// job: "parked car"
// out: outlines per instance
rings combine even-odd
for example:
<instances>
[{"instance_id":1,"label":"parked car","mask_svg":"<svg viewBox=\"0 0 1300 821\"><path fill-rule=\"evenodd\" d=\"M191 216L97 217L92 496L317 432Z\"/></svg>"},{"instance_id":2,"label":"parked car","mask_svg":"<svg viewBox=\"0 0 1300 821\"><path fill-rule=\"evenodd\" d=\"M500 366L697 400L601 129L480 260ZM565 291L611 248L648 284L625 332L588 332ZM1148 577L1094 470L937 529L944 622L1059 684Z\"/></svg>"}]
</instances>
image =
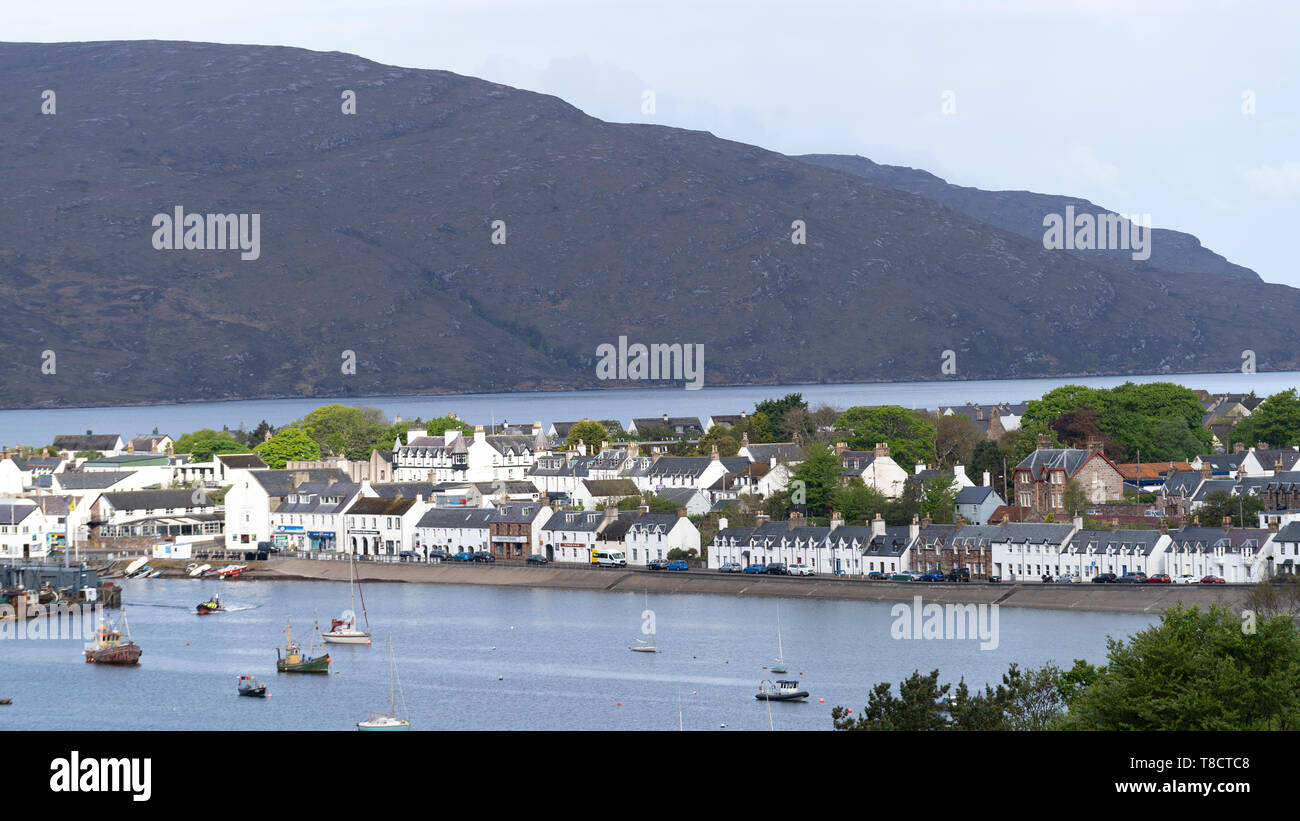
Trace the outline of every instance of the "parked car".
<instances>
[{"instance_id":1,"label":"parked car","mask_svg":"<svg viewBox=\"0 0 1300 821\"><path fill-rule=\"evenodd\" d=\"M969 568L958 568L948 572L945 576L945 581L952 582L969 582L971 579Z\"/></svg>"},{"instance_id":2,"label":"parked car","mask_svg":"<svg viewBox=\"0 0 1300 821\"><path fill-rule=\"evenodd\" d=\"M1143 512L1144 517L1151 518L1159 518L1163 516L1163 512L1157 509L1148 509Z\"/></svg>"},{"instance_id":3,"label":"parked car","mask_svg":"<svg viewBox=\"0 0 1300 821\"><path fill-rule=\"evenodd\" d=\"M752 574L761 574L766 572L766 566L762 564L753 564L744 567L742 572Z\"/></svg>"},{"instance_id":4,"label":"parked car","mask_svg":"<svg viewBox=\"0 0 1300 821\"><path fill-rule=\"evenodd\" d=\"M921 575L918 580L922 582L941 582L945 581L945 575L942 571L936 570L932 570Z\"/></svg>"},{"instance_id":5,"label":"parked car","mask_svg":"<svg viewBox=\"0 0 1300 821\"><path fill-rule=\"evenodd\" d=\"M792 565L787 568L787 574L794 576L812 576L816 574L812 567L801 564L795 564L797 565Z\"/></svg>"},{"instance_id":6,"label":"parked car","mask_svg":"<svg viewBox=\"0 0 1300 821\"><path fill-rule=\"evenodd\" d=\"M742 571L742 566L737 563L731 562L722 564L718 569L718 572L725 573L738 573Z\"/></svg>"},{"instance_id":7,"label":"parked car","mask_svg":"<svg viewBox=\"0 0 1300 821\"><path fill-rule=\"evenodd\" d=\"M1222 577L1207 575L1200 580L1200 584L1224 584L1227 582Z\"/></svg>"},{"instance_id":8,"label":"parked car","mask_svg":"<svg viewBox=\"0 0 1300 821\"><path fill-rule=\"evenodd\" d=\"M1188 574L1184 574L1178 576L1173 579L1173 584L1193 584L1198 583L1198 579L1192 575Z\"/></svg>"},{"instance_id":9,"label":"parked car","mask_svg":"<svg viewBox=\"0 0 1300 821\"><path fill-rule=\"evenodd\" d=\"M539 564L545 564L550 561L544 554L531 554L525 559L526 563Z\"/></svg>"},{"instance_id":10,"label":"parked car","mask_svg":"<svg viewBox=\"0 0 1300 821\"><path fill-rule=\"evenodd\" d=\"M1002 583L1002 577L997 575L988 577L988 583Z\"/></svg>"},{"instance_id":11,"label":"parked car","mask_svg":"<svg viewBox=\"0 0 1300 821\"><path fill-rule=\"evenodd\" d=\"M421 556L415 551L403 551L399 553L399 558L404 561L417 561Z\"/></svg>"},{"instance_id":12,"label":"parked car","mask_svg":"<svg viewBox=\"0 0 1300 821\"><path fill-rule=\"evenodd\" d=\"M440 549L429 550L428 557L430 561L439 560L439 561L450 560L454 557L448 551Z\"/></svg>"},{"instance_id":13,"label":"parked car","mask_svg":"<svg viewBox=\"0 0 1300 821\"><path fill-rule=\"evenodd\" d=\"M625 555L620 551L609 551L607 552L596 552L593 557L593 564L602 567L626 567L627 563Z\"/></svg>"},{"instance_id":14,"label":"parked car","mask_svg":"<svg viewBox=\"0 0 1300 821\"><path fill-rule=\"evenodd\" d=\"M870 580L884 580L887 578L886 574L881 571L873 571L867 574L867 578Z\"/></svg>"},{"instance_id":15,"label":"parked car","mask_svg":"<svg viewBox=\"0 0 1300 821\"><path fill-rule=\"evenodd\" d=\"M915 571L905 570L893 574L889 577L891 581L910 582L916 581L921 575Z\"/></svg>"},{"instance_id":16,"label":"parked car","mask_svg":"<svg viewBox=\"0 0 1300 821\"><path fill-rule=\"evenodd\" d=\"M652 570L662 570L667 568L669 564L669 561L665 559L653 559L648 561L646 565L647 569Z\"/></svg>"},{"instance_id":17,"label":"parked car","mask_svg":"<svg viewBox=\"0 0 1300 821\"><path fill-rule=\"evenodd\" d=\"M1146 582L1150 584L1169 584L1173 582L1168 574L1155 574L1147 578Z\"/></svg>"},{"instance_id":18,"label":"parked car","mask_svg":"<svg viewBox=\"0 0 1300 821\"><path fill-rule=\"evenodd\" d=\"M685 571L689 570L689 564L685 559L672 560L667 564L666 569L672 571Z\"/></svg>"},{"instance_id":19,"label":"parked car","mask_svg":"<svg viewBox=\"0 0 1300 821\"><path fill-rule=\"evenodd\" d=\"M1126 584L1131 583L1145 583L1147 579L1146 575L1144 573L1136 572L1129 572L1115 579L1115 583L1122 583Z\"/></svg>"},{"instance_id":20,"label":"parked car","mask_svg":"<svg viewBox=\"0 0 1300 821\"><path fill-rule=\"evenodd\" d=\"M1092 583L1114 583L1118 580L1116 574L1109 572L1099 574L1092 579Z\"/></svg>"},{"instance_id":21,"label":"parked car","mask_svg":"<svg viewBox=\"0 0 1300 821\"><path fill-rule=\"evenodd\" d=\"M467 562L472 561L475 555L467 551L463 551L456 554L452 557L454 561Z\"/></svg>"},{"instance_id":22,"label":"parked car","mask_svg":"<svg viewBox=\"0 0 1300 821\"><path fill-rule=\"evenodd\" d=\"M476 562L488 563L495 562L495 557L490 552L484 551L478 551L472 554L472 560Z\"/></svg>"},{"instance_id":23,"label":"parked car","mask_svg":"<svg viewBox=\"0 0 1300 821\"><path fill-rule=\"evenodd\" d=\"M1080 577L1074 573L1066 573L1061 575L1056 579L1056 583L1071 584L1080 583Z\"/></svg>"},{"instance_id":24,"label":"parked car","mask_svg":"<svg viewBox=\"0 0 1300 821\"><path fill-rule=\"evenodd\" d=\"M771 563L766 566L766 573L774 575L788 575L787 564L778 562L776 563Z\"/></svg>"}]
</instances>

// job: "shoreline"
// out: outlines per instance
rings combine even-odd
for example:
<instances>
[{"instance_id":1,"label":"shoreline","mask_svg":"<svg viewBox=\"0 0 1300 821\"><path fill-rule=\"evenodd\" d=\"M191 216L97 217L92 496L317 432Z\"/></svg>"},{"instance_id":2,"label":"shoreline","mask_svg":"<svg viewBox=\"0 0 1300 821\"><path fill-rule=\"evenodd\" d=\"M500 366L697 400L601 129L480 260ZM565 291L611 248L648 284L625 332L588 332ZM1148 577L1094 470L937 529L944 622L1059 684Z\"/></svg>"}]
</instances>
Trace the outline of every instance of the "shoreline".
<instances>
[{"instance_id":1,"label":"shoreline","mask_svg":"<svg viewBox=\"0 0 1300 821\"><path fill-rule=\"evenodd\" d=\"M919 594L930 604L984 604L1041 609L1157 614L1179 602L1204 606L1215 603L1238 608L1248 591L1250 585L1046 585L1039 583L912 583L819 577L746 576L705 570L673 571L545 566L438 564L372 564L365 562L354 564L357 581L429 584L451 584L514 588L587 590L598 592L627 592L684 593L909 603ZM268 561L266 569L247 572L244 578L260 580L307 581L348 581L348 564L341 562L287 558Z\"/></svg>"}]
</instances>

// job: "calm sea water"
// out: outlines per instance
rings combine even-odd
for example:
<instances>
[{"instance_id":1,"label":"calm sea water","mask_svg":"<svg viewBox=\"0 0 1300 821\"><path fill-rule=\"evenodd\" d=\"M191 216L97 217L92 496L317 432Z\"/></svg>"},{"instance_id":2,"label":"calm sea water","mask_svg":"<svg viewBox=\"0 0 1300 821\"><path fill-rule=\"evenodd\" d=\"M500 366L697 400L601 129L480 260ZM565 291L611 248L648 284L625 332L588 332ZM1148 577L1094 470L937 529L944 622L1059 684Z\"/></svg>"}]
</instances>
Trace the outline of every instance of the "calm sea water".
<instances>
[{"instance_id":1,"label":"calm sea water","mask_svg":"<svg viewBox=\"0 0 1300 821\"><path fill-rule=\"evenodd\" d=\"M13 697L14 705L0 708L0 729L351 729L372 710L386 710L389 697L388 634L392 636L401 695L415 729L719 730L773 729L831 729L830 708L838 703L861 711L872 684L939 667L944 681L964 679L973 686L996 682L1012 661L1034 667L1052 659L1067 666L1076 658L1105 662L1105 636L1126 637L1155 621L1152 616L1001 608L998 649L983 652L975 640L892 640L890 604L678 594L650 597L661 654L636 654L626 649L640 633L645 599L637 594L410 584L369 584L364 589L375 643L368 647L330 645L330 675L276 674L273 661L288 618L298 636L307 639L315 613L325 622L348 604L347 585L333 582L243 581L222 583L160 579L126 581L124 595L132 634L144 651L138 668L115 668L84 664L81 640L0 640L0 697ZM765 705L752 696L777 652L778 607L786 664L813 698L803 703ZM237 676L250 674L269 684L269 700L237 697ZM218 588L231 611L201 618L193 609Z\"/></svg>"},{"instance_id":2,"label":"calm sea water","mask_svg":"<svg viewBox=\"0 0 1300 821\"><path fill-rule=\"evenodd\" d=\"M1254 392L1263 396L1300 384L1300 372L1275 372L1251 374L1230 373L1048 379L716 387L693 391L659 388L558 392L424 396L394 396L240 401L122 407L0 411L0 445L47 444L58 434L81 433L88 429L127 437L155 429L173 436L203 428L254 428L263 419L276 426L301 418L316 407L334 402L377 407L391 416L431 418L454 412L476 424L506 421L517 423L572 421L584 418L617 419L625 425L631 418L663 415L708 417L713 414L732 414L751 410L757 401L799 391L812 407L825 403L835 407L869 404L894 404L915 408L933 408L948 404L1014 402L1037 398L1046 392L1065 383L1109 387L1128 382L1170 381L1215 392Z\"/></svg>"}]
</instances>

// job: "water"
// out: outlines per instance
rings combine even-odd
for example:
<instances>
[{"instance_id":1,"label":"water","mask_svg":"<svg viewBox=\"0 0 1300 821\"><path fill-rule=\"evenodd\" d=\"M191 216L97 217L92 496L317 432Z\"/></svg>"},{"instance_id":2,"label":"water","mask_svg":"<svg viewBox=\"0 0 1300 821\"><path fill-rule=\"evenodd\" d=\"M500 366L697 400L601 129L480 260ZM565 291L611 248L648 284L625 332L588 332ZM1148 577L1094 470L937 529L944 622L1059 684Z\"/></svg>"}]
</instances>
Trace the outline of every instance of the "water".
<instances>
[{"instance_id":1,"label":"water","mask_svg":"<svg viewBox=\"0 0 1300 821\"><path fill-rule=\"evenodd\" d=\"M711 414L732 414L751 410L758 401L800 392L812 408L824 403L838 408L868 404L896 404L915 409L972 402L981 404L1027 401L1065 383L1107 388L1127 382L1169 381L1214 392L1256 393L1262 397L1300 384L1300 372L1273 372L1252 374L1231 373L1003 380L711 387L696 391L664 388L429 396L396 396L229 401L136 407L74 408L0 411L0 445L48 445L56 434L79 434L87 430L131 436L157 429L174 437L200 428L255 428L262 419L277 426L299 419L317 407L335 402L376 407L393 417L429 419L454 412L477 425L506 420L515 423L574 421L585 418L616 419L626 425L632 417L670 416L698 416L702 422Z\"/></svg>"},{"instance_id":2,"label":"water","mask_svg":"<svg viewBox=\"0 0 1300 821\"><path fill-rule=\"evenodd\" d=\"M0 708L0 729L157 730L232 729L351 729L371 711L387 710L389 694L387 636L391 630L401 689L414 729L478 729L678 730L768 729L768 706L753 696L776 654L777 603L788 671L812 696L807 702L770 704L773 729L831 729L830 707L839 704L861 711L873 684L939 668L942 682L964 678L974 688L999 681L1011 662L1034 667L1051 660L1068 667L1076 657L1104 664L1106 636L1127 637L1156 620L1148 615L1002 608L998 649L981 652L978 641L893 640L888 603L674 594L650 597L661 654L637 654L626 649L639 635L645 601L640 594L413 584L366 584L373 646L330 645L330 675L276 674L274 646L282 643L285 620L291 616L295 636L307 640L314 612L325 622L349 603L344 583L250 580L222 583L157 579L124 582L131 633L144 650L137 669L84 664L81 640L0 640L0 697L13 697L14 705ZM243 698L235 694L238 675L251 675L269 684L270 700ZM231 611L203 617L193 611L216 587Z\"/></svg>"}]
</instances>

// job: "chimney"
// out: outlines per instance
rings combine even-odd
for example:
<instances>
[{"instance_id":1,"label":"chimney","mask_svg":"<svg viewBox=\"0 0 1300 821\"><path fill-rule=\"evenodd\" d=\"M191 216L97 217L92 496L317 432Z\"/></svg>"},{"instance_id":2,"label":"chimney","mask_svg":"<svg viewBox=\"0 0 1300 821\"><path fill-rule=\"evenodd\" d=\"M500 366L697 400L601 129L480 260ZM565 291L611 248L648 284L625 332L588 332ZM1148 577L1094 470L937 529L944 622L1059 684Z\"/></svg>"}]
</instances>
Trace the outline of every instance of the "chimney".
<instances>
[{"instance_id":1,"label":"chimney","mask_svg":"<svg viewBox=\"0 0 1300 821\"><path fill-rule=\"evenodd\" d=\"M982 477L982 487L991 487L991 475L989 471L984 471Z\"/></svg>"},{"instance_id":2,"label":"chimney","mask_svg":"<svg viewBox=\"0 0 1300 821\"><path fill-rule=\"evenodd\" d=\"M909 525L909 544L916 541L919 536L920 527L919 526L918 517L914 514L911 522Z\"/></svg>"},{"instance_id":3,"label":"chimney","mask_svg":"<svg viewBox=\"0 0 1300 821\"><path fill-rule=\"evenodd\" d=\"M1193 518L1193 524L1195 527L1199 527L1200 525L1199 519L1199 515L1194 515Z\"/></svg>"},{"instance_id":4,"label":"chimney","mask_svg":"<svg viewBox=\"0 0 1300 821\"><path fill-rule=\"evenodd\" d=\"M929 527L932 523L931 519L928 515L922 519L920 523L920 528L923 530Z\"/></svg>"},{"instance_id":5,"label":"chimney","mask_svg":"<svg viewBox=\"0 0 1300 821\"><path fill-rule=\"evenodd\" d=\"M1073 517L1072 523L1075 531L1083 530L1083 524L1084 524L1082 516L1078 515Z\"/></svg>"},{"instance_id":6,"label":"chimney","mask_svg":"<svg viewBox=\"0 0 1300 821\"><path fill-rule=\"evenodd\" d=\"M791 530L804 525L803 516L801 512L797 511L791 511L788 516L788 529Z\"/></svg>"},{"instance_id":7,"label":"chimney","mask_svg":"<svg viewBox=\"0 0 1300 821\"><path fill-rule=\"evenodd\" d=\"M1274 460L1274 465L1273 469L1275 474L1283 472L1283 467L1282 462L1280 458Z\"/></svg>"},{"instance_id":8,"label":"chimney","mask_svg":"<svg viewBox=\"0 0 1300 821\"><path fill-rule=\"evenodd\" d=\"M919 474L925 470L926 470L926 464L918 462L915 466L915 473Z\"/></svg>"},{"instance_id":9,"label":"chimney","mask_svg":"<svg viewBox=\"0 0 1300 821\"><path fill-rule=\"evenodd\" d=\"M1245 448L1244 443L1238 442L1233 445L1233 453L1239 453L1243 452Z\"/></svg>"},{"instance_id":10,"label":"chimney","mask_svg":"<svg viewBox=\"0 0 1300 821\"><path fill-rule=\"evenodd\" d=\"M484 425L475 425L474 432L474 439L476 443L484 442L486 437Z\"/></svg>"},{"instance_id":11,"label":"chimney","mask_svg":"<svg viewBox=\"0 0 1300 821\"><path fill-rule=\"evenodd\" d=\"M725 530L729 525L727 517L723 516L718 519L718 526L719 531Z\"/></svg>"},{"instance_id":12,"label":"chimney","mask_svg":"<svg viewBox=\"0 0 1300 821\"><path fill-rule=\"evenodd\" d=\"M890 456L890 451L888 443L875 443L874 454L875 458L882 458Z\"/></svg>"},{"instance_id":13,"label":"chimney","mask_svg":"<svg viewBox=\"0 0 1300 821\"><path fill-rule=\"evenodd\" d=\"M649 506L645 504L638 505L638 514L644 515L649 513Z\"/></svg>"},{"instance_id":14,"label":"chimney","mask_svg":"<svg viewBox=\"0 0 1300 821\"><path fill-rule=\"evenodd\" d=\"M1049 449L1051 446L1051 437L1047 434L1038 434L1036 449L1040 450L1045 449Z\"/></svg>"},{"instance_id":15,"label":"chimney","mask_svg":"<svg viewBox=\"0 0 1300 821\"><path fill-rule=\"evenodd\" d=\"M639 454L639 444L634 441L629 441L627 444L627 448L629 457L637 457Z\"/></svg>"},{"instance_id":16,"label":"chimney","mask_svg":"<svg viewBox=\"0 0 1300 821\"><path fill-rule=\"evenodd\" d=\"M1162 535L1168 535L1169 531L1168 523L1166 519L1162 518L1160 521L1159 533Z\"/></svg>"},{"instance_id":17,"label":"chimney","mask_svg":"<svg viewBox=\"0 0 1300 821\"><path fill-rule=\"evenodd\" d=\"M836 510L832 510L830 514L830 528L833 530L844 525L844 520L842 514Z\"/></svg>"},{"instance_id":18,"label":"chimney","mask_svg":"<svg viewBox=\"0 0 1300 821\"><path fill-rule=\"evenodd\" d=\"M885 535L885 522L878 511L871 522L871 532L873 537Z\"/></svg>"},{"instance_id":19,"label":"chimney","mask_svg":"<svg viewBox=\"0 0 1300 821\"><path fill-rule=\"evenodd\" d=\"M1258 442L1256 448L1259 452L1260 451L1268 450L1268 445L1264 442Z\"/></svg>"},{"instance_id":20,"label":"chimney","mask_svg":"<svg viewBox=\"0 0 1300 821\"><path fill-rule=\"evenodd\" d=\"M836 456L842 455L848 448L847 442L836 442L834 446L834 451Z\"/></svg>"},{"instance_id":21,"label":"chimney","mask_svg":"<svg viewBox=\"0 0 1300 821\"><path fill-rule=\"evenodd\" d=\"M716 443L712 445L711 454L711 460L716 461L720 459L718 448Z\"/></svg>"},{"instance_id":22,"label":"chimney","mask_svg":"<svg viewBox=\"0 0 1300 821\"><path fill-rule=\"evenodd\" d=\"M1111 532L1114 533L1119 529L1119 524L1117 518L1111 518Z\"/></svg>"},{"instance_id":23,"label":"chimney","mask_svg":"<svg viewBox=\"0 0 1300 821\"><path fill-rule=\"evenodd\" d=\"M606 522L615 520L618 516L618 508L613 505L607 505L604 510L604 518Z\"/></svg>"},{"instance_id":24,"label":"chimney","mask_svg":"<svg viewBox=\"0 0 1300 821\"><path fill-rule=\"evenodd\" d=\"M603 453L610 449L610 443L607 441L602 441L600 448L600 452Z\"/></svg>"},{"instance_id":25,"label":"chimney","mask_svg":"<svg viewBox=\"0 0 1300 821\"><path fill-rule=\"evenodd\" d=\"M1226 533L1232 529L1232 519L1228 516L1224 516L1222 522L1222 528Z\"/></svg>"},{"instance_id":26,"label":"chimney","mask_svg":"<svg viewBox=\"0 0 1300 821\"><path fill-rule=\"evenodd\" d=\"M1212 469L1209 461L1203 461L1201 468L1201 477L1208 480L1212 474Z\"/></svg>"},{"instance_id":27,"label":"chimney","mask_svg":"<svg viewBox=\"0 0 1300 821\"><path fill-rule=\"evenodd\" d=\"M666 412L662 414L662 421L663 425L667 426L669 422L669 417Z\"/></svg>"},{"instance_id":28,"label":"chimney","mask_svg":"<svg viewBox=\"0 0 1300 821\"><path fill-rule=\"evenodd\" d=\"M1279 517L1275 516L1270 516L1268 522L1268 530L1270 534L1276 534L1279 529Z\"/></svg>"},{"instance_id":29,"label":"chimney","mask_svg":"<svg viewBox=\"0 0 1300 821\"><path fill-rule=\"evenodd\" d=\"M295 471L292 476L294 488L295 487L308 481L308 473L305 471Z\"/></svg>"},{"instance_id":30,"label":"chimney","mask_svg":"<svg viewBox=\"0 0 1300 821\"><path fill-rule=\"evenodd\" d=\"M750 443L748 437L747 431L742 434L741 448L748 447Z\"/></svg>"},{"instance_id":31,"label":"chimney","mask_svg":"<svg viewBox=\"0 0 1300 821\"><path fill-rule=\"evenodd\" d=\"M767 513L762 512L758 512L755 517L755 521L756 527L761 526L766 523L770 518Z\"/></svg>"},{"instance_id":32,"label":"chimney","mask_svg":"<svg viewBox=\"0 0 1300 821\"><path fill-rule=\"evenodd\" d=\"M1089 453L1095 453L1103 450L1103 441L1097 438L1089 438L1086 444L1086 448Z\"/></svg>"},{"instance_id":33,"label":"chimney","mask_svg":"<svg viewBox=\"0 0 1300 821\"><path fill-rule=\"evenodd\" d=\"M956 527L960 528L966 523L962 514L958 513L955 518L955 523Z\"/></svg>"},{"instance_id":34,"label":"chimney","mask_svg":"<svg viewBox=\"0 0 1300 821\"><path fill-rule=\"evenodd\" d=\"M677 512L679 518L687 518L687 512L685 508L679 508Z\"/></svg>"}]
</instances>

